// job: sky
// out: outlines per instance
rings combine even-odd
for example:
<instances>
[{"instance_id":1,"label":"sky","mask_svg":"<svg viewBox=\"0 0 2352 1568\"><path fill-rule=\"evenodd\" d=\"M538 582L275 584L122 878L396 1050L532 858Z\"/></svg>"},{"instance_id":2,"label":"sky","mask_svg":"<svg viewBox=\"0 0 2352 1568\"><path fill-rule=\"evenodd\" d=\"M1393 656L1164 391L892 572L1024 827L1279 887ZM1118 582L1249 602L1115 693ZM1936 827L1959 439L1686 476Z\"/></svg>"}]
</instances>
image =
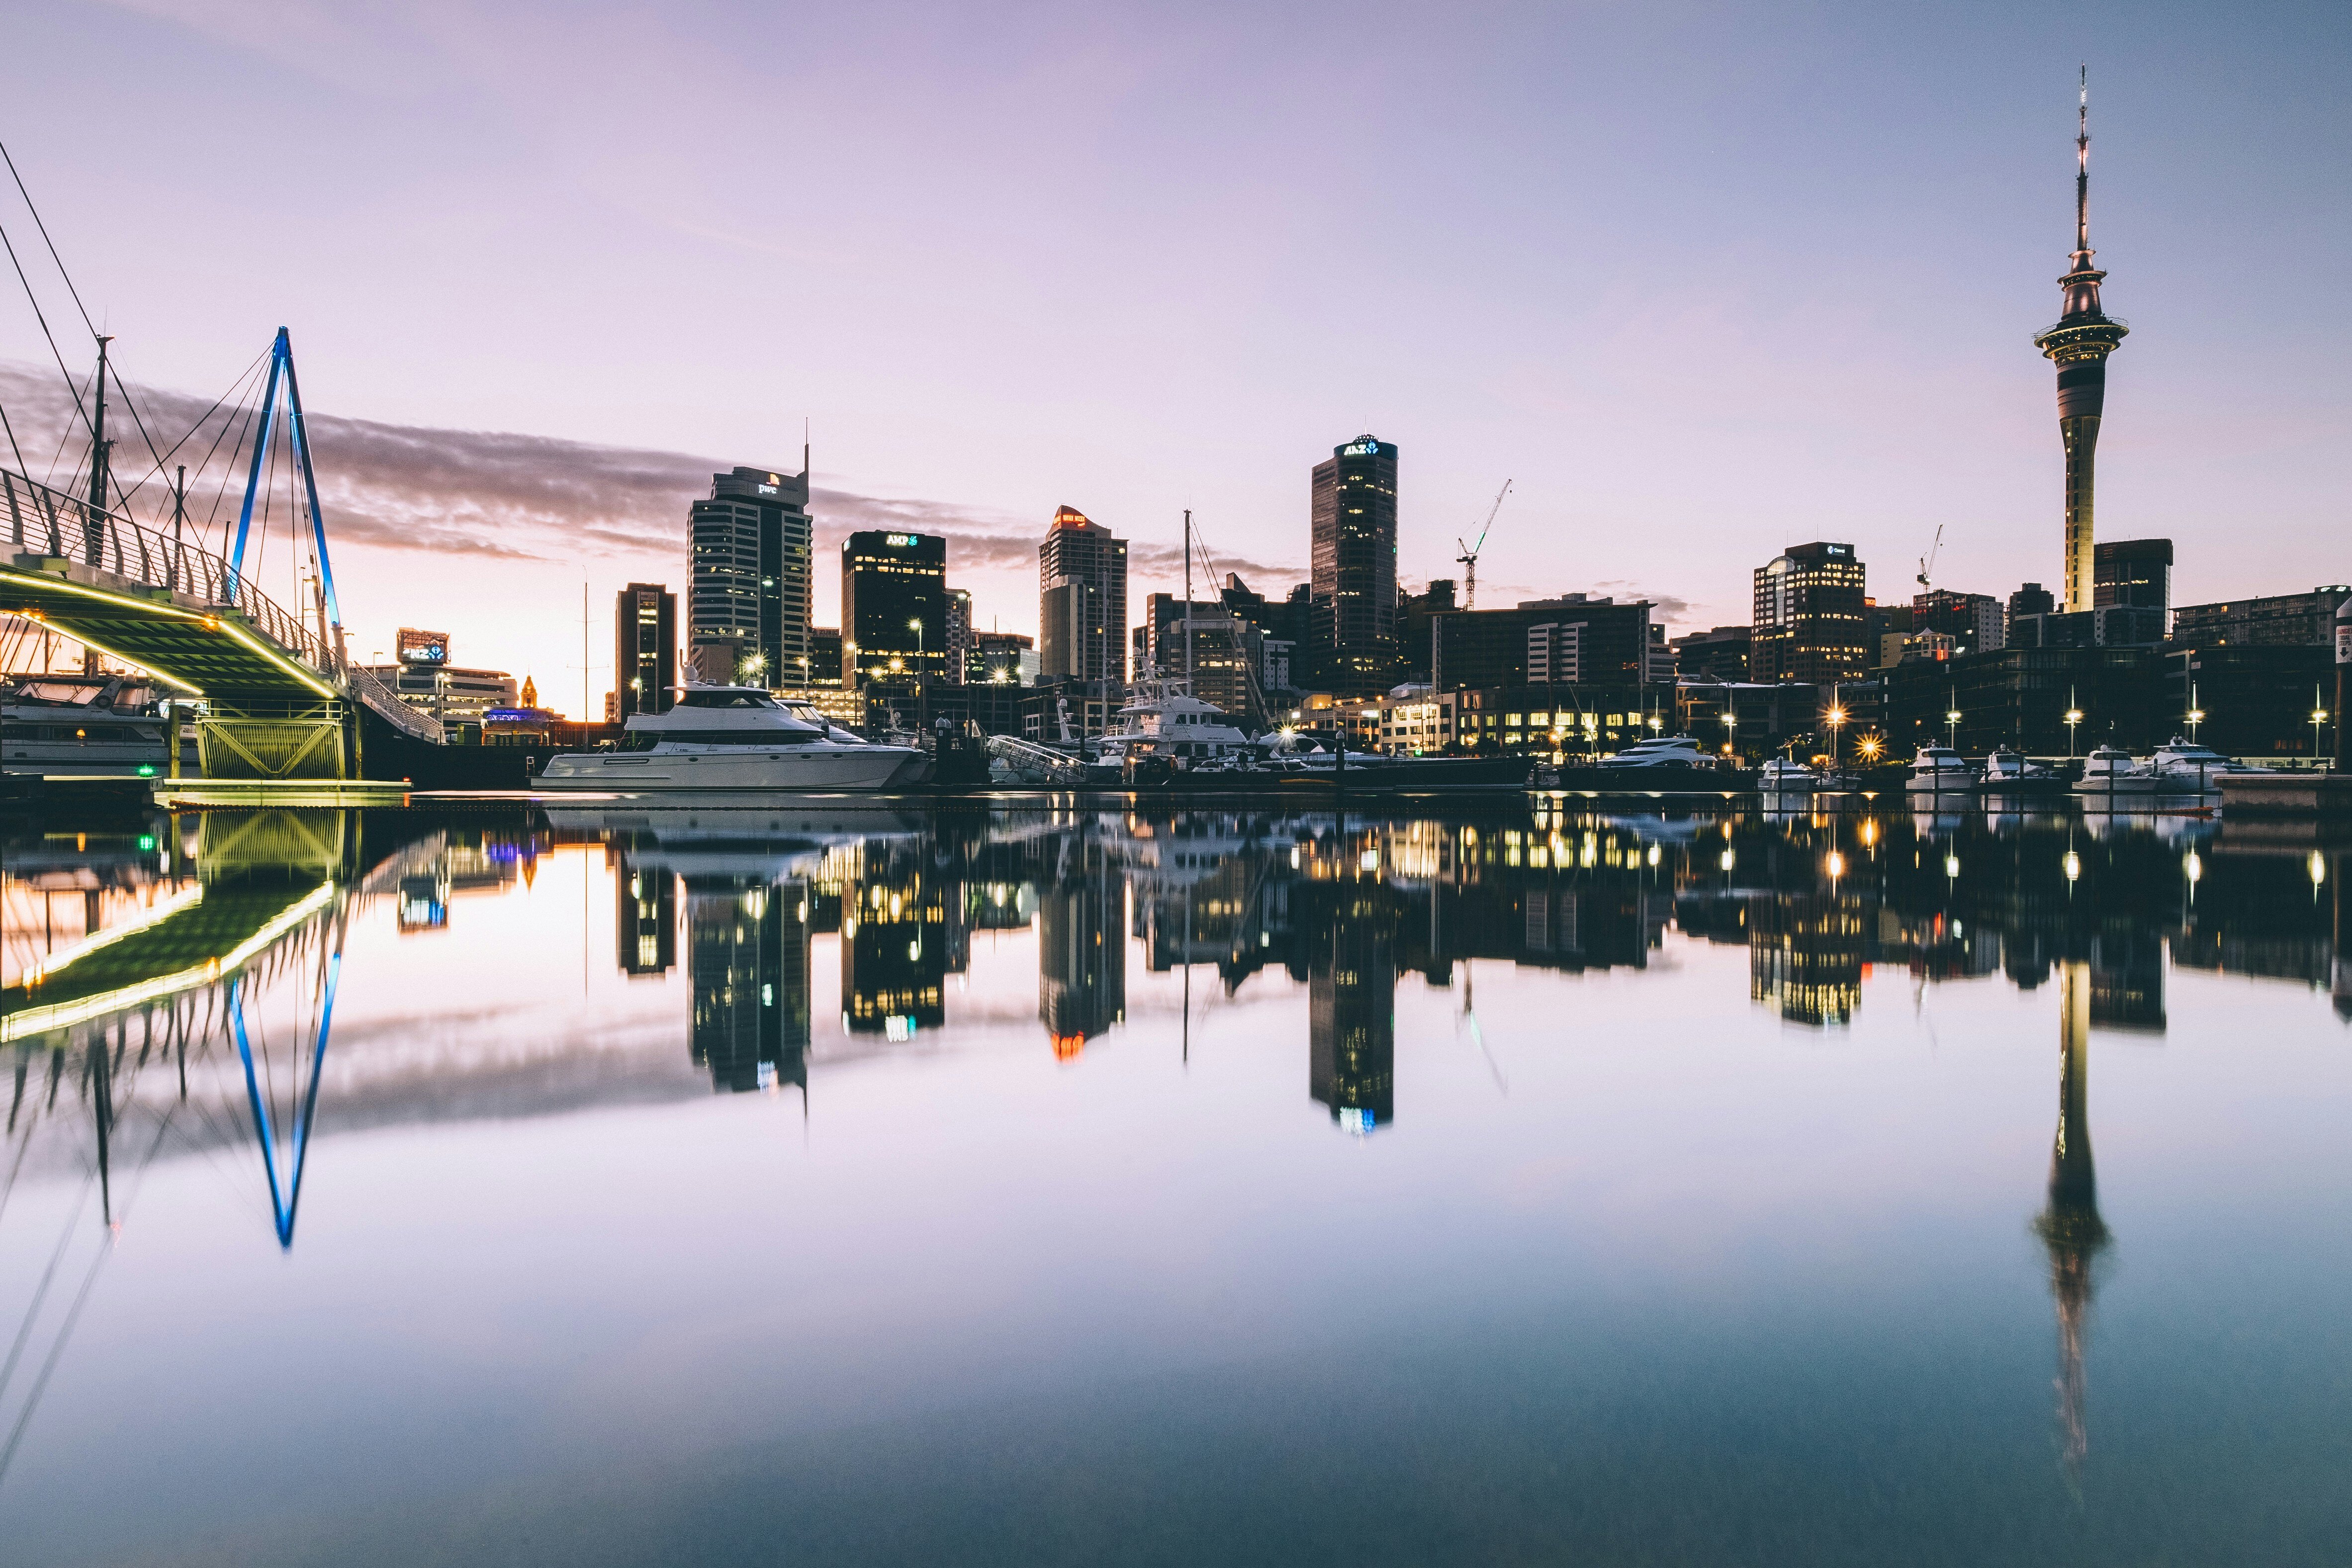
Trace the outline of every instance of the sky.
<instances>
[{"instance_id":1,"label":"sky","mask_svg":"<svg viewBox=\"0 0 2352 1568\"><path fill-rule=\"evenodd\" d=\"M2061 456L2051 369L2030 342L2055 315L2071 238L2075 72L2092 72L2092 238L2129 337L2112 362L2099 471L2100 537L2173 537L2176 603L2351 581L2352 306L2347 306L2352 13L2340 5L458 5L0 0L4 138L83 300L170 444L289 327L313 419L331 545L354 652L387 647L399 624L449 630L455 657L579 691L584 583L592 668L608 664L613 592L628 580L686 584L685 512L716 467L797 467L804 427L814 447L820 623L839 601L830 550L854 526L941 531L981 625L1034 630L1036 537L1066 503L1139 542L1129 602L1174 587L1185 508L1215 562L1276 595L1305 574L1311 465L1360 432L1400 445L1400 577L1457 576L1457 544L1512 480L1480 567L1482 605L1576 590L1653 597L1675 630L1748 619L1750 571L1792 542L1853 541L1882 600L1905 598L1940 528L1937 586L1995 594L2060 579ZM37 471L62 432L60 373L14 278L0 278L0 396ZM69 366L81 370L89 341L16 190L0 187L0 215Z\"/></svg>"}]
</instances>

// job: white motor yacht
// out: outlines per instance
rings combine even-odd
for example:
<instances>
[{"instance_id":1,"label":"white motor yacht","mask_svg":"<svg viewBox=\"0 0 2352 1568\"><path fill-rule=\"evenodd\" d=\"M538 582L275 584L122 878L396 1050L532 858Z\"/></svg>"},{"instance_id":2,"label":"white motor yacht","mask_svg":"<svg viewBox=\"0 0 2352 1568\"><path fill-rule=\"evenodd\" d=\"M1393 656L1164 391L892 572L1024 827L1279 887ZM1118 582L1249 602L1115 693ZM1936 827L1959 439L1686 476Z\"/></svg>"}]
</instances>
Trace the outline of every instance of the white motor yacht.
<instances>
[{"instance_id":1,"label":"white motor yacht","mask_svg":"<svg viewBox=\"0 0 2352 1568\"><path fill-rule=\"evenodd\" d=\"M1759 792L1765 795L1809 795L1826 786L1828 781L1812 770L1787 758L1776 756L1767 761L1759 771L1757 784Z\"/></svg>"},{"instance_id":2,"label":"white motor yacht","mask_svg":"<svg viewBox=\"0 0 2352 1568\"><path fill-rule=\"evenodd\" d=\"M1703 750L1698 740L1686 734L1643 740L1601 761L1595 765L1604 770L1672 768L1714 770L1717 759Z\"/></svg>"},{"instance_id":3,"label":"white motor yacht","mask_svg":"<svg viewBox=\"0 0 2352 1568\"><path fill-rule=\"evenodd\" d=\"M2062 790L2063 782L2052 769L2032 763L2014 750L2002 746L1987 756L1980 778L1980 789L1988 795L2016 797L2049 794Z\"/></svg>"},{"instance_id":4,"label":"white motor yacht","mask_svg":"<svg viewBox=\"0 0 2352 1568\"><path fill-rule=\"evenodd\" d=\"M835 739L832 728L794 716L763 688L690 685L680 689L677 704L664 713L632 715L618 750L603 752L563 752L549 758L536 784L541 790L609 793L877 791L919 784L929 774L930 761L919 748Z\"/></svg>"},{"instance_id":5,"label":"white motor yacht","mask_svg":"<svg viewBox=\"0 0 2352 1568\"><path fill-rule=\"evenodd\" d=\"M1184 770L1255 761L1258 753L1244 732L1231 722L1223 710L1192 694L1188 681L1181 679L1156 679L1136 682L1128 703L1118 710L1118 726L1101 740L1097 762L1116 767L1129 760L1163 759Z\"/></svg>"},{"instance_id":6,"label":"white motor yacht","mask_svg":"<svg viewBox=\"0 0 2352 1568\"><path fill-rule=\"evenodd\" d=\"M2085 760L2083 774L2072 786L2075 795L2101 798L2146 798L2166 790L2168 782L2153 770L2141 767L2127 752L2104 744L2095 749Z\"/></svg>"},{"instance_id":7,"label":"white motor yacht","mask_svg":"<svg viewBox=\"0 0 2352 1568\"><path fill-rule=\"evenodd\" d=\"M1948 746L1923 745L1916 754L1906 788L1911 793L1938 795L1973 794L1980 785L1975 771L1960 754Z\"/></svg>"},{"instance_id":8,"label":"white motor yacht","mask_svg":"<svg viewBox=\"0 0 2352 1568\"><path fill-rule=\"evenodd\" d=\"M2268 774L2272 770L2250 767L2211 749L2177 735L2154 752L2149 767L2175 789L2191 789L2200 794L2218 794L2220 778L2229 775Z\"/></svg>"},{"instance_id":9,"label":"white motor yacht","mask_svg":"<svg viewBox=\"0 0 2352 1568\"><path fill-rule=\"evenodd\" d=\"M5 772L153 776L163 772L168 760L164 720L158 710L158 694L142 681L118 677L31 675L0 685L0 765Z\"/></svg>"}]
</instances>

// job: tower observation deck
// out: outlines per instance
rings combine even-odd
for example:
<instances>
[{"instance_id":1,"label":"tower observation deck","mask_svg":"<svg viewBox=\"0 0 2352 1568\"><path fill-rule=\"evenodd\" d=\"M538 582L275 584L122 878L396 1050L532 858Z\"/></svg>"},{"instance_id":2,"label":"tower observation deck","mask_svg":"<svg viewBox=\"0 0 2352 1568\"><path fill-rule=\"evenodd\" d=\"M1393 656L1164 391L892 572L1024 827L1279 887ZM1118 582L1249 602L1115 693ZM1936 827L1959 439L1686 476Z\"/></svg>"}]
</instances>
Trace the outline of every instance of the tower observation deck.
<instances>
[{"instance_id":1,"label":"tower observation deck","mask_svg":"<svg viewBox=\"0 0 2352 1568\"><path fill-rule=\"evenodd\" d=\"M2095 579L2094 532L2095 453L2103 413L2106 360L2130 330L2125 321L2103 312L2099 286L2107 274L2095 267L2087 233L2087 89L2085 73L2078 103L2077 236L2069 272L2059 279L2065 304L2060 321L2035 336L2034 343L2056 366L2060 424L2065 456L2064 554L2063 570L2064 608L2069 612L2093 609Z\"/></svg>"}]
</instances>

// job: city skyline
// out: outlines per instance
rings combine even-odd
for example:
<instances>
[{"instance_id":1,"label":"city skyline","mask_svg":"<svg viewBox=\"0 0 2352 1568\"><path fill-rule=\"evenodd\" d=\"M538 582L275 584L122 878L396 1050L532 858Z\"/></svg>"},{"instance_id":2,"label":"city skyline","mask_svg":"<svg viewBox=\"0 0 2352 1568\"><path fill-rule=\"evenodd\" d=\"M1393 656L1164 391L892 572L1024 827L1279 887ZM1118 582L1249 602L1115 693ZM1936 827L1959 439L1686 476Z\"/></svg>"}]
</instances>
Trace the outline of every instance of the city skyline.
<instances>
[{"instance_id":1,"label":"city skyline","mask_svg":"<svg viewBox=\"0 0 2352 1568\"><path fill-rule=\"evenodd\" d=\"M70 139L7 127L11 148L131 380L205 403L283 319L301 340L336 548L363 557L346 611L358 647L415 621L447 622L477 658L576 691L579 632L548 563L584 572L600 607L628 580L682 582L669 521L715 468L772 461L815 421L817 550L862 527L942 532L980 626L1034 632L1020 580L1035 530L1065 499L1134 542L1136 595L1175 585L1181 510L1246 577L1296 581L1307 566L1301 457L1370 427L1414 449L1413 491L1400 514L1400 579L1454 575L1453 547L1507 474L1518 479L1481 566L1495 604L1575 590L1652 598L1676 632L1740 620L1748 566L1785 539L1840 538L1891 574L1949 524L1937 582L1990 595L2063 579L2051 536L2063 461L2048 438L2048 366L2028 348L2063 258L2077 60L2099 77L2102 250L2126 266L2136 349L2105 435L2103 533L2177 540L2181 598L2288 592L2343 574L2315 556L2341 510L2342 215L2286 194L2328 184L2348 140L2324 76L2342 24L2320 14L2227 21L2095 9L2059 28L2021 10L1965 36L1927 20L1823 19L1736 69L1727 41L1769 31L1761 13L1737 13L1712 44L1684 18L1496 16L1441 30L1399 18L1350 67L1314 66L1301 89L1331 125L1266 109L1207 132L1174 116L1198 74L1297 68L1312 27L1203 16L1186 26L1031 22L959 67L919 48L908 79L947 97L889 137L822 132L763 149L793 172L764 228L730 229L676 204L734 172L729 154L652 131L633 100L613 112L646 141L635 164L538 85L495 110L494 170L545 175L479 255L445 242L480 226L473 165L446 133L393 135L422 95L490 115L484 51L524 35L443 13L273 31L219 9L107 17L129 93L118 118ZM365 177L337 205L299 183L248 195L259 210L135 187L188 242L166 263L110 241L124 139L160 115L261 89ZM948 255L981 264L982 281L952 286L913 264L849 279L899 209L984 152L1013 171L946 207ZM1075 58L1118 67L1088 87L1103 123L1066 153L1089 176L1071 184L1031 114L964 124L955 108L1000 108ZM614 77L624 35L655 80L676 70L716 14L669 25L603 19L547 46L593 82ZM72 89L88 16L36 10L24 29L34 115ZM846 23L813 39L800 69L821 103L871 80L878 41ZM2287 345L2262 331L2244 262L2284 256L2310 279L2304 330ZM1419 239L1369 255L1346 211L1367 201L1459 218L1456 249ZM578 292L653 260L676 279L650 307L578 334ZM0 381L14 411L58 377L22 309L0 321ZM535 246L561 242L576 270L538 301L495 283L499 267L543 277ZM412 66L410 85L354 92L341 44ZM1174 186L1169 213L1137 211L1106 194L1147 166ZM1075 332L1092 343L1084 400L1055 387ZM1062 262L1011 243L1045 226L1088 237ZM1257 143L1293 152L1325 182L1255 171ZM401 266L352 247L390 218ZM517 133L536 112L593 145ZM1376 89L1426 75L1428 108ZM920 305L901 326L877 313L883 297ZM1844 390L1856 364L1873 366L1866 405ZM1212 210L1267 219L1262 226L1194 223ZM1488 100L1448 131L1429 114ZM1162 294L1173 253L1194 281ZM823 572L814 619L837 619Z\"/></svg>"}]
</instances>

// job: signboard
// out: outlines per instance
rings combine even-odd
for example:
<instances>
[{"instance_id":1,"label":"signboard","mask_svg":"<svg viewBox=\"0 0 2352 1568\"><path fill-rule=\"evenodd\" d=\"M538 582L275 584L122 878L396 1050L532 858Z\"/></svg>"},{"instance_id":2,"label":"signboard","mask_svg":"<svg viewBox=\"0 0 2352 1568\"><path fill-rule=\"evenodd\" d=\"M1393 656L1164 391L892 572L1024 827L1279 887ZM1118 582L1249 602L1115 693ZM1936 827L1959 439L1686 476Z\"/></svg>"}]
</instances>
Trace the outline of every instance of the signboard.
<instances>
[{"instance_id":1,"label":"signboard","mask_svg":"<svg viewBox=\"0 0 2352 1568\"><path fill-rule=\"evenodd\" d=\"M396 655L398 662L406 665L444 666L448 663L448 634L402 626L397 632Z\"/></svg>"},{"instance_id":2,"label":"signboard","mask_svg":"<svg viewBox=\"0 0 2352 1568\"><path fill-rule=\"evenodd\" d=\"M892 533L885 536L885 541L887 545L897 548L906 548L914 546L919 542L920 535L906 533Z\"/></svg>"}]
</instances>

